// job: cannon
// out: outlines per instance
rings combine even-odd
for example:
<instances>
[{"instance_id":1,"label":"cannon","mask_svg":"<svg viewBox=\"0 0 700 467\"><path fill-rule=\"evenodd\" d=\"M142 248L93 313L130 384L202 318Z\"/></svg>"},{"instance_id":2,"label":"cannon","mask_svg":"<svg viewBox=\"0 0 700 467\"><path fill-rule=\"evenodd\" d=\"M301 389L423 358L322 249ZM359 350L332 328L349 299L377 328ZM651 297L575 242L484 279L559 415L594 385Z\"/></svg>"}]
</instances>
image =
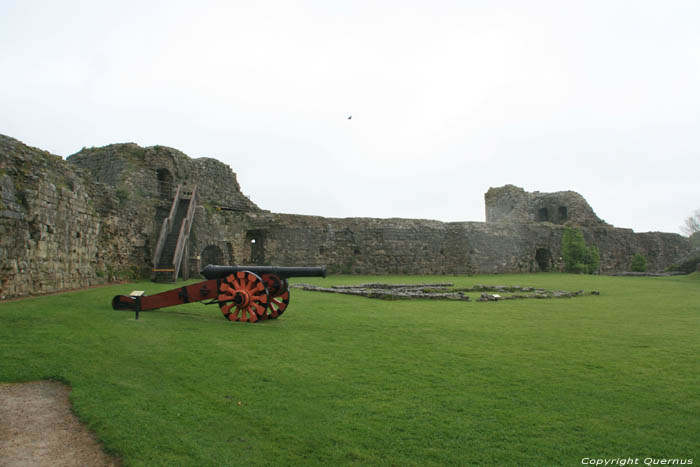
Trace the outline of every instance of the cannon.
<instances>
[{"instance_id":1,"label":"cannon","mask_svg":"<svg viewBox=\"0 0 700 467\"><path fill-rule=\"evenodd\" d=\"M149 311L181 304L209 300L205 305L218 304L223 315L228 320L254 323L265 320L278 318L288 308L290 297L287 279L291 277L326 277L326 267L232 266L208 265L200 272L207 280L148 296L140 292L133 292L129 295L117 295L112 300L112 306L114 310L134 311L137 320L140 312Z\"/></svg>"}]
</instances>

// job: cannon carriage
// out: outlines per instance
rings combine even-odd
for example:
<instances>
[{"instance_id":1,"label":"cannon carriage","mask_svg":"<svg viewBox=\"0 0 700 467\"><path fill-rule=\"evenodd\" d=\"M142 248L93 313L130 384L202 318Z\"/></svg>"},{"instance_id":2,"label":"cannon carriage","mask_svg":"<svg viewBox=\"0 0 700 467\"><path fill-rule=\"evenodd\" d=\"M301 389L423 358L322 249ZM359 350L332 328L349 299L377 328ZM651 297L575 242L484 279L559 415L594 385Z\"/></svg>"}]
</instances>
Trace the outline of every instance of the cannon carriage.
<instances>
[{"instance_id":1,"label":"cannon carriage","mask_svg":"<svg viewBox=\"0 0 700 467\"><path fill-rule=\"evenodd\" d=\"M148 296L134 291L128 295L117 295L112 300L112 309L119 310L134 311L137 320L140 312L149 311L181 304L210 300L204 304L217 304L225 318L229 320L254 323L265 320L277 318L285 312L290 302L290 294L287 279L291 277L326 277L326 267L232 266L208 265L200 272L207 280Z\"/></svg>"}]
</instances>

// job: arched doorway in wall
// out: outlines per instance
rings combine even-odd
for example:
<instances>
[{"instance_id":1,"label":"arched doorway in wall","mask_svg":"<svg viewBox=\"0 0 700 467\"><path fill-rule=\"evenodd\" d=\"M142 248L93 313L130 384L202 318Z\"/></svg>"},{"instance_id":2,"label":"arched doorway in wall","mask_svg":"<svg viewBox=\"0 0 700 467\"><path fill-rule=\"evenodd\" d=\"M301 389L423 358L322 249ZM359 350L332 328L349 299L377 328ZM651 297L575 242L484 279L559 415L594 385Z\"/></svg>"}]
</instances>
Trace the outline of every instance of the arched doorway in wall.
<instances>
[{"instance_id":1,"label":"arched doorway in wall","mask_svg":"<svg viewBox=\"0 0 700 467\"><path fill-rule=\"evenodd\" d=\"M161 199L170 200L173 198L173 177L171 173L168 169L162 168L156 170L158 185L158 194Z\"/></svg>"},{"instance_id":2,"label":"arched doorway in wall","mask_svg":"<svg viewBox=\"0 0 700 467\"><path fill-rule=\"evenodd\" d=\"M552 256L550 250L547 248L537 248L535 255L535 260L541 272L549 272L552 268Z\"/></svg>"},{"instance_id":3,"label":"arched doorway in wall","mask_svg":"<svg viewBox=\"0 0 700 467\"><path fill-rule=\"evenodd\" d=\"M223 265L225 264L223 252L218 246L214 245L209 245L201 252L200 259L202 268L209 264L216 265Z\"/></svg>"}]
</instances>

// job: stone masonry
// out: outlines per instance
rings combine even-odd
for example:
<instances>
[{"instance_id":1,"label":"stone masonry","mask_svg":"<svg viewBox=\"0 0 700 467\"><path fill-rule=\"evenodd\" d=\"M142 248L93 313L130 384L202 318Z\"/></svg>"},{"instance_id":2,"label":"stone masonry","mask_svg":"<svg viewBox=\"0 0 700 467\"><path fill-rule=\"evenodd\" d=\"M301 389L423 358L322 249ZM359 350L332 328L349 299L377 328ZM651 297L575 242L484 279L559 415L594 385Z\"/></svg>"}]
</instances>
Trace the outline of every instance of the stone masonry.
<instances>
[{"instance_id":1,"label":"stone masonry","mask_svg":"<svg viewBox=\"0 0 700 467\"><path fill-rule=\"evenodd\" d=\"M549 193L534 192L530 193L519 187L512 185L507 185L497 188L490 188L485 195L486 222L548 222L561 225L567 224L583 226L607 225L595 214L593 210L581 195L572 191Z\"/></svg>"},{"instance_id":2,"label":"stone masonry","mask_svg":"<svg viewBox=\"0 0 700 467\"><path fill-rule=\"evenodd\" d=\"M148 276L160 226L169 211L175 187L182 183L197 187L200 195L190 238L190 270L197 271L208 263L298 265L327 265L330 273L395 274L457 274L562 271L561 236L567 225L581 229L588 244L597 245L601 256L601 273L625 271L636 252L645 255L649 271L659 271L679 261L691 251L688 239L676 234L654 232L640 233L610 226L598 218L583 197L573 192L529 193L513 185L489 189L485 196L486 222L445 222L417 219L330 218L272 213L261 209L242 193L234 172L228 166L212 158L193 159L177 150L161 146L143 148L132 143L85 149L65 160L0 134L0 297L4 298L76 288L122 279Z\"/></svg>"}]
</instances>

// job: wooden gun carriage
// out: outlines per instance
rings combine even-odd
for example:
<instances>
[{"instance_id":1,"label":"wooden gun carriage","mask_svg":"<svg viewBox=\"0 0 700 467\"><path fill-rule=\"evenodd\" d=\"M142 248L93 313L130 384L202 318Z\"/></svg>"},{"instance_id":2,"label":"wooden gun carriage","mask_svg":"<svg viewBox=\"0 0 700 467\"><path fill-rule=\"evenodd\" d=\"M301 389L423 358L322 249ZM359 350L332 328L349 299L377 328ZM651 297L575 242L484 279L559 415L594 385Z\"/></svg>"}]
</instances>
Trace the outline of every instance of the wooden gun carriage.
<instances>
[{"instance_id":1,"label":"wooden gun carriage","mask_svg":"<svg viewBox=\"0 0 700 467\"><path fill-rule=\"evenodd\" d=\"M277 318L288 308L290 297L287 279L291 277L326 277L326 267L231 266L208 265L200 272L207 280L148 296L134 293L130 295L116 295L112 301L112 309L134 311L137 320L140 312L154 310L181 304L209 300L206 304L218 304L224 317L230 321L255 322Z\"/></svg>"}]
</instances>

